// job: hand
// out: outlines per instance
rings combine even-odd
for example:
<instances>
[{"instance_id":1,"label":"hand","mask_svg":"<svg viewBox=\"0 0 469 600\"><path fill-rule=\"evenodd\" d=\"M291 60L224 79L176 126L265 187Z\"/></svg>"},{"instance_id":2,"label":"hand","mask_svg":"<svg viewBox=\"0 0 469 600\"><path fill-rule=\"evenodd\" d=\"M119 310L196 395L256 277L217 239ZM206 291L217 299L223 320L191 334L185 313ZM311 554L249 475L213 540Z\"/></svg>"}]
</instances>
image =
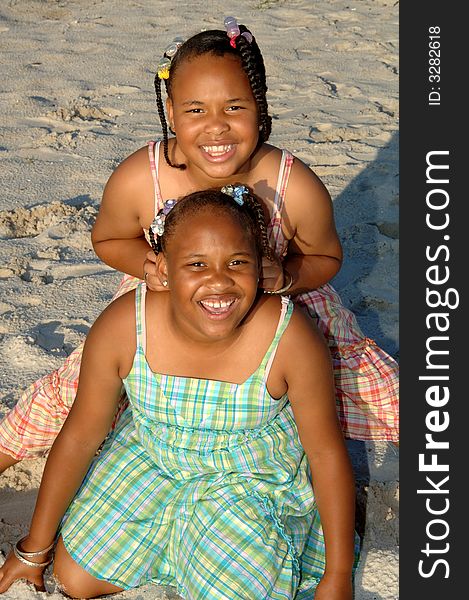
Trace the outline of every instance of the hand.
<instances>
[{"instance_id":1,"label":"hand","mask_svg":"<svg viewBox=\"0 0 469 600\"><path fill-rule=\"evenodd\" d=\"M145 276L144 277L148 288L152 291L165 291L167 288L163 286L158 275L156 263L156 255L152 250L147 253L146 261L145 259L143 268Z\"/></svg>"},{"instance_id":2,"label":"hand","mask_svg":"<svg viewBox=\"0 0 469 600\"><path fill-rule=\"evenodd\" d=\"M20 562L16 557L12 551L6 559L4 563L0 568L0 594L6 592L14 582L24 579L35 585L36 591L46 591L44 584L43 574L46 567L30 567Z\"/></svg>"},{"instance_id":3,"label":"hand","mask_svg":"<svg viewBox=\"0 0 469 600\"><path fill-rule=\"evenodd\" d=\"M351 575L329 575L326 573L321 580L316 589L314 597L315 600L352 600L353 596L353 592L352 579Z\"/></svg>"},{"instance_id":4,"label":"hand","mask_svg":"<svg viewBox=\"0 0 469 600\"><path fill-rule=\"evenodd\" d=\"M271 261L267 258L263 256L261 278L259 284L260 287L268 291L275 291L282 288L284 284L284 273L282 264L278 259Z\"/></svg>"}]
</instances>

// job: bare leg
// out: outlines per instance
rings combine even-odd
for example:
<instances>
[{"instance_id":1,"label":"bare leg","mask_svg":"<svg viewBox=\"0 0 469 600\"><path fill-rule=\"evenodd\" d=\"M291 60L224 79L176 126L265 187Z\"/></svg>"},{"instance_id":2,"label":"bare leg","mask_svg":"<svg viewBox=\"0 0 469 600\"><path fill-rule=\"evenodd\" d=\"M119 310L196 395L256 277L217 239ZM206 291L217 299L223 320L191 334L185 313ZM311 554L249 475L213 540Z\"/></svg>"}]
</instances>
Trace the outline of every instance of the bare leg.
<instances>
[{"instance_id":1,"label":"bare leg","mask_svg":"<svg viewBox=\"0 0 469 600\"><path fill-rule=\"evenodd\" d=\"M18 461L20 460L14 458L6 453L0 452L0 474L13 465L21 461Z\"/></svg>"},{"instance_id":2,"label":"bare leg","mask_svg":"<svg viewBox=\"0 0 469 600\"><path fill-rule=\"evenodd\" d=\"M54 575L58 581L63 592L69 597L84 599L93 598L122 591L122 589L112 584L94 577L86 571L74 561L67 551L60 536L56 547L54 563Z\"/></svg>"}]
</instances>

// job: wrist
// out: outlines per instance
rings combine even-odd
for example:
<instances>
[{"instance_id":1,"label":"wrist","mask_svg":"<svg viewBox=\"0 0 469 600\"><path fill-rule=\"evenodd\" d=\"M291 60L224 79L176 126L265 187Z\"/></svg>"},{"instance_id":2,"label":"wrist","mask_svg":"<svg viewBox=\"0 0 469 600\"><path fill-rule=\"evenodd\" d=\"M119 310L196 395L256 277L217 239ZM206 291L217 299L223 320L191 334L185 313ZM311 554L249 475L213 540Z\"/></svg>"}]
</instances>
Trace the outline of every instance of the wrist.
<instances>
[{"instance_id":1,"label":"wrist","mask_svg":"<svg viewBox=\"0 0 469 600\"><path fill-rule=\"evenodd\" d=\"M346 579L351 577L353 571L353 567L355 560L355 555L352 549L352 552L346 556L342 556L340 560L336 561L329 561L329 566L327 563L327 557L326 560L326 564L324 574L328 576L328 578Z\"/></svg>"},{"instance_id":2,"label":"wrist","mask_svg":"<svg viewBox=\"0 0 469 600\"><path fill-rule=\"evenodd\" d=\"M347 568L339 570L335 570L329 569L328 571L327 567L324 572L324 577L342 579L347 579L351 577L353 569L351 568L349 569Z\"/></svg>"},{"instance_id":3,"label":"wrist","mask_svg":"<svg viewBox=\"0 0 469 600\"><path fill-rule=\"evenodd\" d=\"M34 549L29 548L32 545L27 538L22 538L15 543L13 547L13 552L17 560L29 567L43 568L49 565L53 559L53 549L55 544L55 540L47 546L38 546ZM25 544L26 548L22 545Z\"/></svg>"},{"instance_id":4,"label":"wrist","mask_svg":"<svg viewBox=\"0 0 469 600\"><path fill-rule=\"evenodd\" d=\"M293 278L289 271L285 269L283 269L283 273L284 279L282 287L276 290L264 290L264 293L274 295L280 295L286 293L292 287L293 283Z\"/></svg>"},{"instance_id":5,"label":"wrist","mask_svg":"<svg viewBox=\"0 0 469 600\"><path fill-rule=\"evenodd\" d=\"M33 557L35 555L40 557L45 555L51 552L55 544L55 538L49 539L44 542L44 538L36 538L32 537L28 534L16 542L16 546L19 551L23 553L29 557Z\"/></svg>"}]
</instances>

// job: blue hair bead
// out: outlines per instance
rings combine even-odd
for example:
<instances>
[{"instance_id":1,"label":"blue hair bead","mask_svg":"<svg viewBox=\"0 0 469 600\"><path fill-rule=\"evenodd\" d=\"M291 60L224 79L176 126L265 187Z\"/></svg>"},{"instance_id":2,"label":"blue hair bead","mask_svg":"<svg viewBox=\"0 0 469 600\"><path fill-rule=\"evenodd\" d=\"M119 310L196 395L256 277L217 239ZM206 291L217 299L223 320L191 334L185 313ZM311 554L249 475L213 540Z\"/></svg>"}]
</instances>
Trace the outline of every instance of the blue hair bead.
<instances>
[{"instance_id":1,"label":"blue hair bead","mask_svg":"<svg viewBox=\"0 0 469 600\"><path fill-rule=\"evenodd\" d=\"M246 186L242 185L227 185L222 188L221 191L226 194L232 197L238 205L243 206L244 204L244 194L248 194L248 190Z\"/></svg>"}]
</instances>

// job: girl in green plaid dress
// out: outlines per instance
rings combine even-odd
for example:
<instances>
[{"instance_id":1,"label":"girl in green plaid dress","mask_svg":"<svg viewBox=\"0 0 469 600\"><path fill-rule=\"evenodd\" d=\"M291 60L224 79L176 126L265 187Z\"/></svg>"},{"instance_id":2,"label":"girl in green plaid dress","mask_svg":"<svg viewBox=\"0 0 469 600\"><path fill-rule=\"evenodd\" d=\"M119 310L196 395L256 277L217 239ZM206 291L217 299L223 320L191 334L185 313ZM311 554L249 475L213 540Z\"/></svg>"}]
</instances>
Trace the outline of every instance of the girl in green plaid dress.
<instances>
[{"instance_id":1,"label":"girl in green plaid dress","mask_svg":"<svg viewBox=\"0 0 469 600\"><path fill-rule=\"evenodd\" d=\"M151 583L176 586L183 599L266 600L284 599L351 600L354 557L354 482L336 411L330 355L323 338L288 298L257 292L263 255L270 253L261 204L244 186L228 186L221 191L196 192L176 202L168 201L151 226L157 235L157 274L166 292L151 292L144 283L113 302L92 326L85 345L77 398L48 458L29 534L17 543L0 571L0 592L6 591L13 581L24 577L41 588L43 570L52 558L52 548L56 539L54 572L63 589L70 597L91 598ZM97 456L97 452L108 432L119 400L123 381L130 403Z\"/></svg>"}]
</instances>

